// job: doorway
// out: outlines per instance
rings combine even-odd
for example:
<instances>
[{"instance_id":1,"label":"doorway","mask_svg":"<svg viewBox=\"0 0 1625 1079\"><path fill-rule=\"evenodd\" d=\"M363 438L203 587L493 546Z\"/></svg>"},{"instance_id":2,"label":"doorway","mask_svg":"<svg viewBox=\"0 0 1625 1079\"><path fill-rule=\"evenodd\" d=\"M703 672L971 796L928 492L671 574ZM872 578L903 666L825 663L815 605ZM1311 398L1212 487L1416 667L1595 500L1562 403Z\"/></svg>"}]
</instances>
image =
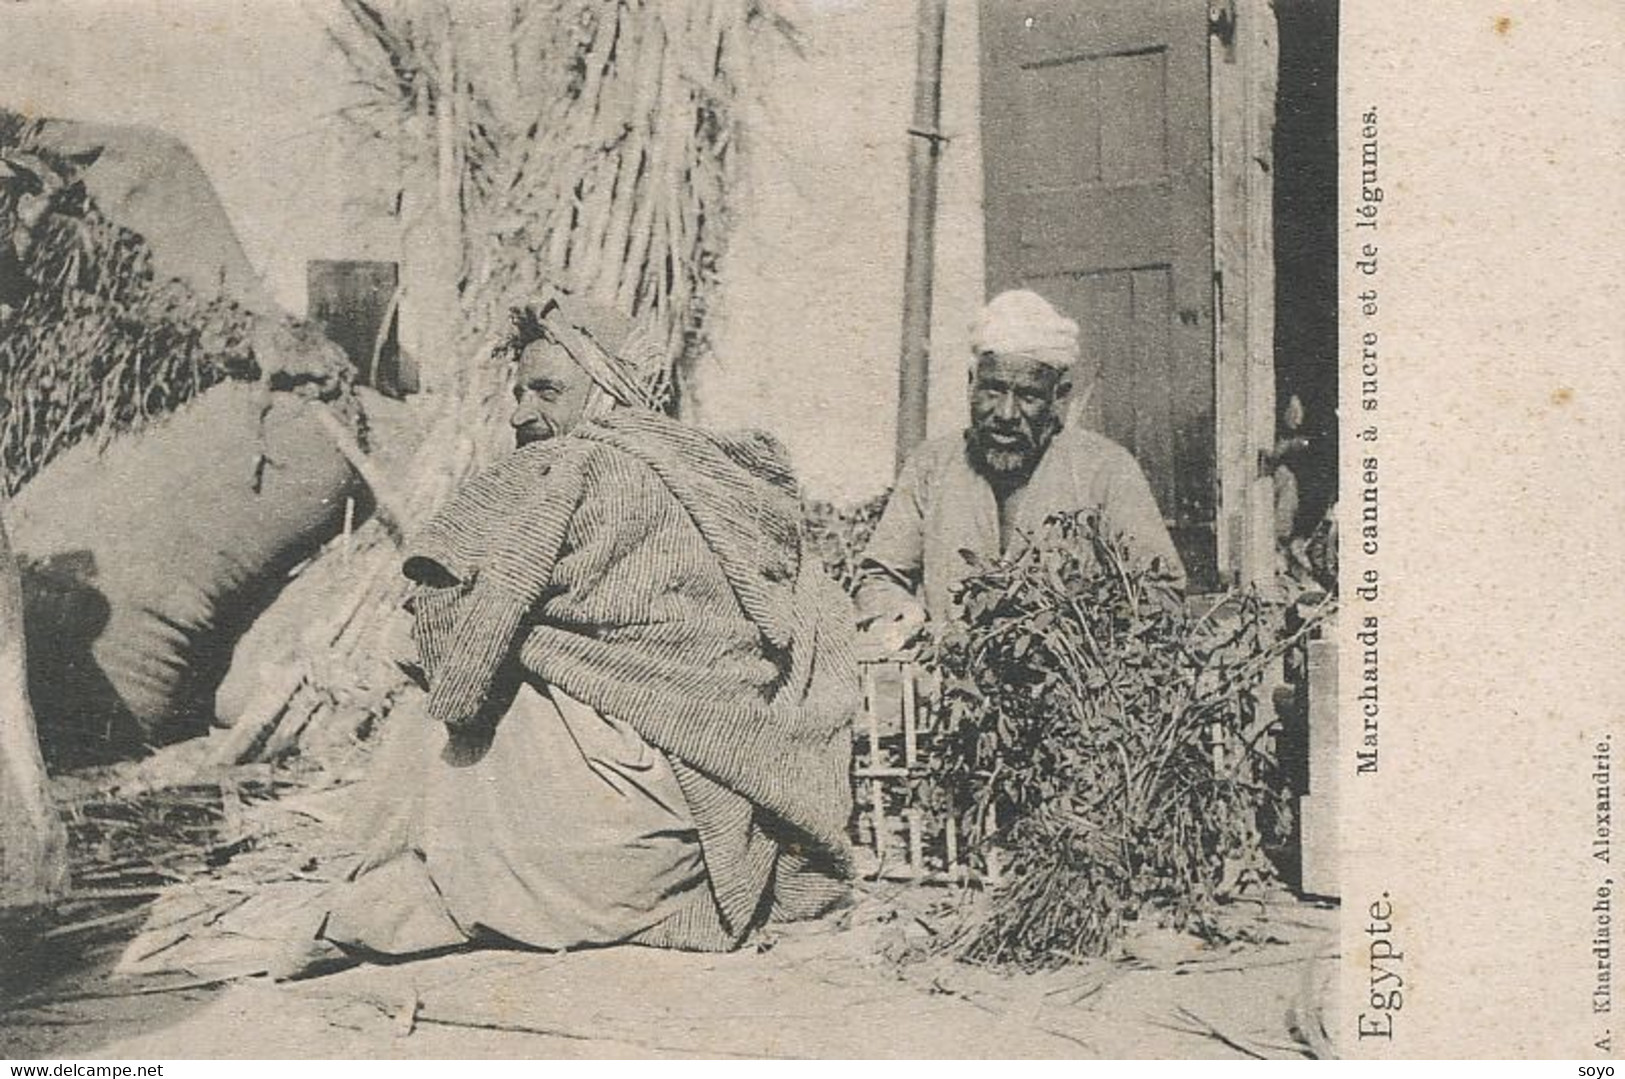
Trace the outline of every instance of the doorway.
<instances>
[{"instance_id":1,"label":"doorway","mask_svg":"<svg viewBox=\"0 0 1625 1079\"><path fill-rule=\"evenodd\" d=\"M1337 95L1339 0L1277 0L1279 77L1274 147L1274 200L1276 397L1278 404L1278 436L1289 437L1281 418L1294 395L1303 405L1303 421L1298 433L1307 443L1290 461L1300 484L1295 534L1309 534L1337 499L1338 453L1338 232L1336 214L1338 180Z\"/></svg>"}]
</instances>

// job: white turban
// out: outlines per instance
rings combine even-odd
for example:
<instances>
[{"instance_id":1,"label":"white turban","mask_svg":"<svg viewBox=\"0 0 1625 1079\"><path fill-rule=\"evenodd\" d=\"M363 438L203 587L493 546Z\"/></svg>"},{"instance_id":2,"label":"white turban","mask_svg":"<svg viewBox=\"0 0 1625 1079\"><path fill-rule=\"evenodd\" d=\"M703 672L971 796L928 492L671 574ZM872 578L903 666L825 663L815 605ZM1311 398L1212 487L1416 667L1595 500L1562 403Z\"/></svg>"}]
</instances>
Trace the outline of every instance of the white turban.
<instances>
[{"instance_id":1,"label":"white turban","mask_svg":"<svg viewBox=\"0 0 1625 1079\"><path fill-rule=\"evenodd\" d=\"M1079 357L1079 328L1076 322L1063 316L1040 295L1029 290L1010 290L998 295L985 306L971 327L971 345L974 356L989 354L1026 356L1052 367L1069 369Z\"/></svg>"}]
</instances>

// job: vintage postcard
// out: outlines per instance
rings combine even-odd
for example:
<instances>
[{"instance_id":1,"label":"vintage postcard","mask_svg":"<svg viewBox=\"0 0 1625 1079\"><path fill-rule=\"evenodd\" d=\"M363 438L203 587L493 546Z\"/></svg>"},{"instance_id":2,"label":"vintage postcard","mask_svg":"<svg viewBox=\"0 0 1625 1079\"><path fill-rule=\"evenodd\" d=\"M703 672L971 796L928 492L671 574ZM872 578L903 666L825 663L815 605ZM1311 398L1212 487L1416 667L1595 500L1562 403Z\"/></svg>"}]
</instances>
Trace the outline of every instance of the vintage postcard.
<instances>
[{"instance_id":1,"label":"vintage postcard","mask_svg":"<svg viewBox=\"0 0 1625 1079\"><path fill-rule=\"evenodd\" d=\"M1566 1058L1608 1075L1616 1050L1614 792L1621 710L1625 208L1625 16L1615 3L1345 0L351 0L9 0L0 25L0 1058L63 1061L706 1058Z\"/></svg>"}]
</instances>

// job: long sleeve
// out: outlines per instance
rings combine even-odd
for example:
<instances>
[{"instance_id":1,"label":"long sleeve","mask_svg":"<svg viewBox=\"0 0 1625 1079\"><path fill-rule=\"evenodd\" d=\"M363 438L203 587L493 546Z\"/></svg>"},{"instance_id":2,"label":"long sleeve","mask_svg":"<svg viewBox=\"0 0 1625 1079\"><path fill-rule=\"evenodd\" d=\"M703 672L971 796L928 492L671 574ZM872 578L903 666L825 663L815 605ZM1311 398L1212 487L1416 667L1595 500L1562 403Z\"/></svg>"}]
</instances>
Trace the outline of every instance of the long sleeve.
<instances>
[{"instance_id":1,"label":"long sleeve","mask_svg":"<svg viewBox=\"0 0 1625 1079\"><path fill-rule=\"evenodd\" d=\"M920 456L917 452L902 469L859 565L859 583L856 595L860 624L904 618L923 618L925 606L917 594L922 582L926 507L923 470Z\"/></svg>"},{"instance_id":2,"label":"long sleeve","mask_svg":"<svg viewBox=\"0 0 1625 1079\"><path fill-rule=\"evenodd\" d=\"M1159 563L1177 589L1184 589L1186 582L1186 573L1149 484L1138 464L1125 454L1123 461L1111 474L1103 507L1104 523L1112 534L1121 535L1136 558L1148 565Z\"/></svg>"},{"instance_id":3,"label":"long sleeve","mask_svg":"<svg viewBox=\"0 0 1625 1079\"><path fill-rule=\"evenodd\" d=\"M436 595L421 596L416 626L421 647L428 645L444 656L424 657L429 684L428 713L431 718L454 727L470 723L488 707L501 670L514 650L518 630L551 582L555 565L563 550L567 530L585 491L585 470L578 457L549 471L542 485L517 512L503 513L505 507L491 507L486 511L503 515L492 531L494 538L488 557L463 584L467 592L457 601L453 625L446 626L447 611Z\"/></svg>"}]
</instances>

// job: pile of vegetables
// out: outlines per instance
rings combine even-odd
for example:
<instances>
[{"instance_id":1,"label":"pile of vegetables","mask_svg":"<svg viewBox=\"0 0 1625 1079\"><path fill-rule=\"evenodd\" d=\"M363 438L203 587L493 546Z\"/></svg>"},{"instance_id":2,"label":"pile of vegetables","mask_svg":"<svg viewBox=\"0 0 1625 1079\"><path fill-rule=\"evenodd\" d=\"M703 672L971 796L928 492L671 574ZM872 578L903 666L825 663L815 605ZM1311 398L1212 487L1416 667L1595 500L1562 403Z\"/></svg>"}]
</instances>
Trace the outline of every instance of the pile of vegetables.
<instances>
[{"instance_id":1,"label":"pile of vegetables","mask_svg":"<svg viewBox=\"0 0 1625 1079\"><path fill-rule=\"evenodd\" d=\"M939 631L927 661L940 680L946 730L935 749L930 792L980 858L997 858L1004 874L987 903L974 907L952 935L952 947L966 959L1033 969L1109 954L1130 930L1156 926L1213 935L1220 903L1239 886L1271 874L1264 849L1290 823L1259 697L1267 671L1314 622L1311 618L1288 634L1282 612L1253 593L1232 594L1199 618L1153 571L1135 563L1092 515L1056 517L1033 543L1009 557L978 563L959 594L959 619Z\"/></svg>"}]
</instances>

